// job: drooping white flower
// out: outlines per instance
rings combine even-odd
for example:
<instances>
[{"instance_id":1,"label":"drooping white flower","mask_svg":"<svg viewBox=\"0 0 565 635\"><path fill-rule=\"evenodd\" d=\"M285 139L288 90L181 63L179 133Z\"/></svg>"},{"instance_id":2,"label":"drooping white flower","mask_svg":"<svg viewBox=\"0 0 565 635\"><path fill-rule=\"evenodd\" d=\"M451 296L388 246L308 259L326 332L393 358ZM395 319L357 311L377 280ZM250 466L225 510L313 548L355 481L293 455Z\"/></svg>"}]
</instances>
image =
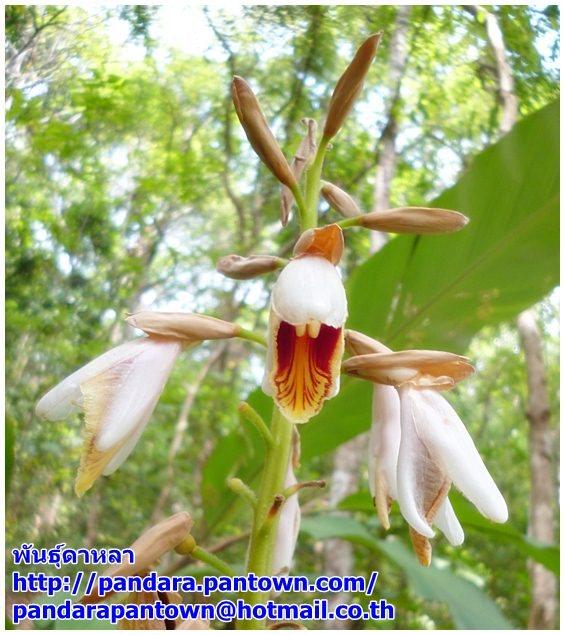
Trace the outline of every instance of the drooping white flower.
<instances>
[{"instance_id":1,"label":"drooping white flower","mask_svg":"<svg viewBox=\"0 0 565 635\"><path fill-rule=\"evenodd\" d=\"M434 518L451 482L472 502L483 515L495 522L504 523L509 516L505 501L484 464L469 434L454 409L437 391L428 389L418 390L408 386L400 388L402 436L398 462L397 479L399 501L401 512L415 530L429 538L433 536L428 517Z\"/></svg>"},{"instance_id":2,"label":"drooping white flower","mask_svg":"<svg viewBox=\"0 0 565 635\"><path fill-rule=\"evenodd\" d=\"M177 340L167 340L159 338L140 338L112 349L86 365L65 379L45 395L37 404L36 414L44 419L59 420L81 410L85 412L86 434L81 461L75 485L75 491L79 496L89 489L98 476L111 474L122 464L133 449L148 422L171 371L174 363L182 348L182 343Z\"/></svg>"},{"instance_id":3,"label":"drooping white flower","mask_svg":"<svg viewBox=\"0 0 565 635\"><path fill-rule=\"evenodd\" d=\"M401 401L397 390L390 386L376 384L373 390L373 416L370 434L368 467L369 471L369 486L380 521L385 529L390 528L389 517L390 506L393 500L398 500L397 470L402 437L401 428ZM462 543L464 538L463 531L458 521L446 495L444 500L440 502L436 515L433 519L433 523L441 530L452 545L456 546ZM419 489L419 482L414 486Z\"/></svg>"},{"instance_id":4,"label":"drooping white flower","mask_svg":"<svg viewBox=\"0 0 565 635\"><path fill-rule=\"evenodd\" d=\"M450 353L431 351L405 351L394 353L381 343L355 331L346 331L347 348L354 355L342 366L351 374L368 379L375 383L369 458L370 487L381 523L387 528L390 503L397 498L402 514L409 524L412 543L421 563L428 565L431 559L430 538L434 536L432 525L436 525L452 545L457 546L465 540L463 530L447 497L452 483L487 517L496 522L506 522L508 515L506 503L487 470L467 430L453 409L439 391L450 387L474 371L467 359Z\"/></svg>"},{"instance_id":5,"label":"drooping white flower","mask_svg":"<svg viewBox=\"0 0 565 635\"><path fill-rule=\"evenodd\" d=\"M338 226L333 225L312 231L300 239L295 250L295 257L282 271L272 291L267 359L263 388L267 394L272 395L282 413L292 422L303 423L319 412L325 399L333 397L339 390L340 366L344 348L343 328L347 315L347 302L340 274L335 265L341 253L343 237Z\"/></svg>"},{"instance_id":6,"label":"drooping white flower","mask_svg":"<svg viewBox=\"0 0 565 635\"><path fill-rule=\"evenodd\" d=\"M277 530L274 550L272 571L274 576L287 576L291 568L300 527L301 514L297 492L289 496L283 504L280 514ZM296 485L297 481L294 474L292 460L289 460L285 482L285 489Z\"/></svg>"}]
</instances>

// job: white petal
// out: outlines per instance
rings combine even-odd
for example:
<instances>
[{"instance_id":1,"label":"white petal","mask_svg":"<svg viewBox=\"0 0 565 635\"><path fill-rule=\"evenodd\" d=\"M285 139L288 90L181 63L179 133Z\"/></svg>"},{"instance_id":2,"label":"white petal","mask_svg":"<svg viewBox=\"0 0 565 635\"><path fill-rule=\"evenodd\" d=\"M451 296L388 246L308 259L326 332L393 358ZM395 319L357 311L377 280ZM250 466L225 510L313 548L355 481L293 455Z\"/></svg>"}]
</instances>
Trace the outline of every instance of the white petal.
<instances>
[{"instance_id":1,"label":"white petal","mask_svg":"<svg viewBox=\"0 0 565 635\"><path fill-rule=\"evenodd\" d=\"M277 531L274 550L272 571L274 575L288 575L291 568L300 526L301 515L297 492L288 498L284 503L281 511ZM292 461L289 461L285 484L285 489L297 483L292 467Z\"/></svg>"},{"instance_id":2,"label":"white petal","mask_svg":"<svg viewBox=\"0 0 565 635\"><path fill-rule=\"evenodd\" d=\"M377 478L383 479L386 486L385 490L391 498L397 499L397 481L396 474L401 435L400 410L400 401L397 390L391 386L375 384L373 391L372 422L369 444L369 486L373 498L376 492L375 486Z\"/></svg>"},{"instance_id":3,"label":"white petal","mask_svg":"<svg viewBox=\"0 0 565 635\"><path fill-rule=\"evenodd\" d=\"M106 371L110 392L104 415L100 423L96 439L96 448L103 452L111 448L135 430L144 422L146 423L158 400L182 346L178 341L155 340L150 338L143 338L135 341L138 345L129 357Z\"/></svg>"},{"instance_id":4,"label":"white petal","mask_svg":"<svg viewBox=\"0 0 565 635\"><path fill-rule=\"evenodd\" d=\"M317 320L324 324L337 328L342 327L347 317L347 302L341 277L335 266L325 259L317 256L307 256L290 261L281 272L272 292L272 308L282 320L294 325L306 324L309 320Z\"/></svg>"},{"instance_id":5,"label":"white petal","mask_svg":"<svg viewBox=\"0 0 565 635\"><path fill-rule=\"evenodd\" d=\"M446 498L440 507L434 520L434 523L445 536L452 546L460 546L464 541L464 533L448 498Z\"/></svg>"},{"instance_id":6,"label":"white petal","mask_svg":"<svg viewBox=\"0 0 565 635\"><path fill-rule=\"evenodd\" d=\"M80 390L80 384L95 376L131 355L133 351L138 348L137 340L123 344L108 351L79 369L66 378L42 397L38 403L35 410L37 415L42 418L53 421L64 419L82 409L82 394Z\"/></svg>"},{"instance_id":7,"label":"white petal","mask_svg":"<svg viewBox=\"0 0 565 635\"><path fill-rule=\"evenodd\" d=\"M262 384L262 389L268 396L273 396L275 392L270 380L270 374L273 368L274 353L275 339L275 333L280 322L271 307L269 315L269 324L268 328L269 332L267 340L267 351L265 369Z\"/></svg>"},{"instance_id":8,"label":"white petal","mask_svg":"<svg viewBox=\"0 0 565 635\"><path fill-rule=\"evenodd\" d=\"M144 421L139 424L139 425L132 434L126 441L121 448L110 460L104 469L102 473L105 477L113 473L122 465L132 452L140 438L151 416L151 412L150 411Z\"/></svg>"},{"instance_id":9,"label":"white petal","mask_svg":"<svg viewBox=\"0 0 565 635\"><path fill-rule=\"evenodd\" d=\"M418 437L414 419L414 410L412 406L412 397L413 389L403 387L400 391L401 409L401 437L397 469L397 479L398 501L402 515L415 531L427 538L432 538L434 534L425 517L423 509L423 488L426 482L426 470L431 461L428 452Z\"/></svg>"},{"instance_id":10,"label":"white petal","mask_svg":"<svg viewBox=\"0 0 565 635\"><path fill-rule=\"evenodd\" d=\"M505 501L485 466L473 442L464 425L452 407L436 390L419 390L420 399L414 402L417 432L430 453L439 463L453 482L470 501L474 503L481 513L495 522L505 522L509 516Z\"/></svg>"}]
</instances>

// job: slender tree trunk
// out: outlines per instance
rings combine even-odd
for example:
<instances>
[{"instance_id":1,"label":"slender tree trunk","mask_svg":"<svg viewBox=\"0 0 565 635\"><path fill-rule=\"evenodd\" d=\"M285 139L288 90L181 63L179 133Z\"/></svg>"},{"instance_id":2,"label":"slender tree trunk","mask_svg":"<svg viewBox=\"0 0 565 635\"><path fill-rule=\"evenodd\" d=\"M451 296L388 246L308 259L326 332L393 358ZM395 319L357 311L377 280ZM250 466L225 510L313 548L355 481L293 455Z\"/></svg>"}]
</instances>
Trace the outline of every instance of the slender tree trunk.
<instances>
[{"instance_id":1,"label":"slender tree trunk","mask_svg":"<svg viewBox=\"0 0 565 635\"><path fill-rule=\"evenodd\" d=\"M528 386L528 402L526 414L529 422L530 472L531 485L529 519L529 532L532 538L550 544L554 541L555 524L554 505L555 489L550 449L552 434L550 424L550 413L542 351L541 338L532 309L519 314L517 326L524 353ZM502 110L500 130L503 134L509 132L518 118L518 102L515 92L513 74L507 58L503 35L495 14L476 6L473 13L483 12L488 42L495 57L498 95ZM555 576L540 564L530 561L529 566L532 595L528 628L554 629L557 612L557 584Z\"/></svg>"},{"instance_id":2,"label":"slender tree trunk","mask_svg":"<svg viewBox=\"0 0 565 635\"><path fill-rule=\"evenodd\" d=\"M381 137L381 145L376 170L374 196L374 210L384 210L390 207L390 191L396 168L397 157L396 150L396 140L398 131L397 120L397 110L400 98L401 81L405 70L408 54L407 37L411 5L403 5L398 8L396 20L396 27L391 42L390 52L389 75L392 91L387 110L387 121ZM373 252L377 251L387 242L387 234L382 232L370 232L371 247Z\"/></svg>"},{"instance_id":3,"label":"slender tree trunk","mask_svg":"<svg viewBox=\"0 0 565 635\"><path fill-rule=\"evenodd\" d=\"M527 310L520 314L517 324L524 352L528 385L528 403L526 413L529 423L530 464L531 480L529 526L529 533L532 538L543 543L552 544L555 538L555 514L554 510L555 484L551 454L553 436L550 423L550 410L542 352L541 339L533 311ZM555 576L539 563L530 562L529 567L532 590L532 597L528 628L554 629L557 611L557 582Z\"/></svg>"},{"instance_id":4,"label":"slender tree trunk","mask_svg":"<svg viewBox=\"0 0 565 635\"><path fill-rule=\"evenodd\" d=\"M391 94L386 113L387 120L381 138L381 146L375 174L374 209L383 210L390 207L390 190L396 167L397 110L400 94L400 88L408 56L407 35L409 23L410 5L398 6L395 29L390 46L389 77L391 88ZM330 483L329 496L329 506L334 509L341 500L358 490L359 474L368 441L368 434L362 434L339 447L334 454L334 465ZM344 576L352 574L354 567L354 552L350 542L337 539L332 539L325 542L324 548L325 574ZM387 234L379 232L371 232L371 253L378 251L387 242ZM332 620L325 623L325 629L346 630L351 628L350 621ZM351 594L342 592L334 595L330 598L331 609L337 604L351 602Z\"/></svg>"}]
</instances>

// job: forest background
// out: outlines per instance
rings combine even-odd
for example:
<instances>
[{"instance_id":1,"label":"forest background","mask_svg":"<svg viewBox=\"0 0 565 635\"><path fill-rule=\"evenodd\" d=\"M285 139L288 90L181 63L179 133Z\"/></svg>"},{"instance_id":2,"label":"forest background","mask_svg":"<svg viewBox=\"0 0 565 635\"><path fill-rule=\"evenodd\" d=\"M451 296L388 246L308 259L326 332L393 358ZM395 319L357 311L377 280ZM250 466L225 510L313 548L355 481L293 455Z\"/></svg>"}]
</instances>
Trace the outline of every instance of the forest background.
<instances>
[{"instance_id":1,"label":"forest background","mask_svg":"<svg viewBox=\"0 0 565 635\"><path fill-rule=\"evenodd\" d=\"M336 80L365 36L382 30L382 42L361 97L326 162L326 178L351 193L365 210L428 203L455 200L472 221L459 240L347 233L351 324L395 347L441 348L470 356L479 370L450 396L510 506L510 521L503 526L486 522L459 496L453 502L467 535L460 549L436 539L433 567L423 570L410 553L407 527L395 509L388 539L373 511L366 481L366 432L370 424L370 387L351 379L317 418L303 427L303 457L299 479L326 478L329 487L302 495L303 523L294 565L294 574L379 572L379 593L397 606L395 628L557 627L558 523L558 172L559 14L557 6L244 6L231 9L129 5L101 8L13 5L6 10L6 549L20 544L125 547L149 525L174 512L187 509L194 517L198 540L234 564L243 562L248 512L226 489L226 478L253 470L261 444L237 421L237 404L254 390L262 374L263 354L228 340L192 349L179 360L149 426L132 456L114 476L99 482L82 500L72 490L82 439L81 422L44 423L34 416L34 404L47 389L98 354L132 336L122 317L141 308L206 312L229 320L237 314L249 328L266 329L269 286L275 277L243 282L227 281L214 270L218 257L230 253L290 253L295 227L280 228L278 183L251 153L236 118L229 91L232 74L244 76L253 85L287 157L291 158L303 133L301 117L322 118ZM160 571L204 574L206 569L190 560L171 557L161 563ZM369 622L345 627L390 628L388 623ZM337 213L324 208L323 219L335 222Z\"/></svg>"}]
</instances>

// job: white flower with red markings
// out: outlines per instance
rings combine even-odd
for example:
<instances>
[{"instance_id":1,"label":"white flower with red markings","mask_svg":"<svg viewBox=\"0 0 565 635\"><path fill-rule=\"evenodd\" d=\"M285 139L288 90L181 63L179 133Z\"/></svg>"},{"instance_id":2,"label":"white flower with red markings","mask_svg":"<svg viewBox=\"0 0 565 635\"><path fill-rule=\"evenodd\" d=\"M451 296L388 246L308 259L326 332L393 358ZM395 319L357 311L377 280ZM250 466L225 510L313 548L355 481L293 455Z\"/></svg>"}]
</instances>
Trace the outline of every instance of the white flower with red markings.
<instances>
[{"instance_id":1,"label":"white flower with red markings","mask_svg":"<svg viewBox=\"0 0 565 635\"><path fill-rule=\"evenodd\" d=\"M267 362L263 386L264 391L273 397L282 413L292 422L303 423L319 412L325 400L335 396L339 390L340 367L344 349L343 328L347 315L347 302L340 274L335 265L339 260L343 246L342 232L335 224L321 229L311 230L301 237L295 250L295 257L282 271L273 289L271 300Z\"/></svg>"}]
</instances>

